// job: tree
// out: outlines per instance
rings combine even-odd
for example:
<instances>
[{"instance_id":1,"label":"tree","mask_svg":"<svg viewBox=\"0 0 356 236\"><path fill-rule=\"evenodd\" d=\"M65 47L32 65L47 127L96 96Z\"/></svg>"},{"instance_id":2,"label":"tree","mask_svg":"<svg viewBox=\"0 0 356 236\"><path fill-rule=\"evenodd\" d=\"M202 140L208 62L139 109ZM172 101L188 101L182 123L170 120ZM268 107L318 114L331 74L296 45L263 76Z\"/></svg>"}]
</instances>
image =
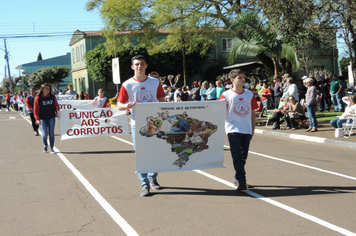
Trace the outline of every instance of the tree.
<instances>
[{"instance_id":1,"label":"tree","mask_svg":"<svg viewBox=\"0 0 356 236\"><path fill-rule=\"evenodd\" d=\"M42 60L42 56L40 51L37 58L37 62L38 61Z\"/></svg>"},{"instance_id":2,"label":"tree","mask_svg":"<svg viewBox=\"0 0 356 236\"><path fill-rule=\"evenodd\" d=\"M116 52L132 45L131 38L138 38L139 45L146 48L151 55L160 52L171 52L180 51L182 54L183 76L186 81L187 63L186 56L197 51L198 47L202 56L206 54L214 43L214 36L220 32L215 30L215 28L222 25L228 25L231 13L240 11L240 1L194 0L176 1L178 0L148 0L144 1L128 0L119 0L115 1L103 0L91 0L87 2L87 10L91 10L98 9L105 25L103 33L107 40L108 51L112 56ZM155 36L163 33L168 36L159 40ZM125 35L118 33L124 31Z\"/></svg>"},{"instance_id":3,"label":"tree","mask_svg":"<svg viewBox=\"0 0 356 236\"><path fill-rule=\"evenodd\" d=\"M10 90L9 79L11 78L4 78L2 84L1 90L5 93ZM13 88L15 88L15 87L19 81L20 81L22 77L20 76L16 77L12 77L11 79Z\"/></svg>"},{"instance_id":4,"label":"tree","mask_svg":"<svg viewBox=\"0 0 356 236\"><path fill-rule=\"evenodd\" d=\"M320 9L319 7L320 12L323 16L322 20L330 25L334 26L340 30L340 38L343 38L347 47L347 53L351 60L351 65L354 70L356 63L356 55L355 57L356 49L356 21L355 17L356 13L356 2L352 0L336 0L330 1L326 0L322 0L320 3Z\"/></svg>"},{"instance_id":5,"label":"tree","mask_svg":"<svg viewBox=\"0 0 356 236\"><path fill-rule=\"evenodd\" d=\"M143 55L147 60L148 68L148 72L155 71L159 72L160 75L167 75L172 74L174 75L181 74L183 69L181 63L182 55L179 51L171 52L160 52L150 56L147 50L139 46L132 46L117 52L117 57L119 58L120 68L120 76L123 82L124 81L134 75L131 69L131 58L135 55ZM103 81L112 81L112 61L111 63L112 56L108 56L108 48L101 44L85 54L85 58L89 74L96 82ZM201 57L200 53L196 52L187 56L187 71L190 73L199 73L201 65L206 61L206 56Z\"/></svg>"},{"instance_id":6,"label":"tree","mask_svg":"<svg viewBox=\"0 0 356 236\"><path fill-rule=\"evenodd\" d=\"M64 78L68 77L69 75L70 68L65 66L59 66L61 67L53 66L54 67L43 68L36 71L29 75L29 83L32 87L39 88L42 84L47 83L52 84L53 87L58 89L60 83L64 82Z\"/></svg>"},{"instance_id":7,"label":"tree","mask_svg":"<svg viewBox=\"0 0 356 236\"><path fill-rule=\"evenodd\" d=\"M298 68L299 65L295 51L292 45L286 43L285 39L273 28L267 25L253 12L243 12L236 18L234 24L230 28L231 31L235 33L236 36L233 40L233 46L228 56L229 61L233 62L236 57L241 54L248 56L255 56L264 55L270 58L273 63L273 70L275 75L278 75L278 68L280 65L282 59L286 59L291 62L294 68ZM268 69L271 64L266 64L262 61Z\"/></svg>"}]
</instances>

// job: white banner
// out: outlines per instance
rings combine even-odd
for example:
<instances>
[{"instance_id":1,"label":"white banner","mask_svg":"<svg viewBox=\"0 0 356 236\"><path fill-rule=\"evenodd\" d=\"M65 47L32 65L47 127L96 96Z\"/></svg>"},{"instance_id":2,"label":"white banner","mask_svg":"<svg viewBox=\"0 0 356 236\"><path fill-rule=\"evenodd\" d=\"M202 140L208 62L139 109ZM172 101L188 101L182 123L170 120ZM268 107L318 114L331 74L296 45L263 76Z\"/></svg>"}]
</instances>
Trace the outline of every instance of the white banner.
<instances>
[{"instance_id":1,"label":"white banner","mask_svg":"<svg viewBox=\"0 0 356 236\"><path fill-rule=\"evenodd\" d=\"M58 100L58 105L59 103L60 110L90 110L96 107L95 106L93 103L93 100Z\"/></svg>"},{"instance_id":2,"label":"white banner","mask_svg":"<svg viewBox=\"0 0 356 236\"><path fill-rule=\"evenodd\" d=\"M76 100L76 95L56 95L56 98L58 102L64 100Z\"/></svg>"},{"instance_id":3,"label":"white banner","mask_svg":"<svg viewBox=\"0 0 356 236\"><path fill-rule=\"evenodd\" d=\"M348 81L349 85L355 85L354 81L354 77L352 69L351 62L350 65L348 67Z\"/></svg>"},{"instance_id":4,"label":"white banner","mask_svg":"<svg viewBox=\"0 0 356 236\"><path fill-rule=\"evenodd\" d=\"M188 102L166 103L140 103L136 104L135 114L136 120L135 130L136 152L136 172L141 173L200 169L223 167L223 160L224 140L225 134L224 127L226 108L226 103L222 101L206 101L202 102Z\"/></svg>"},{"instance_id":5,"label":"white banner","mask_svg":"<svg viewBox=\"0 0 356 236\"><path fill-rule=\"evenodd\" d=\"M119 84L121 83L120 76L120 75L119 58L113 58L112 61L112 67L113 79L113 83L115 84Z\"/></svg>"},{"instance_id":6,"label":"white banner","mask_svg":"<svg viewBox=\"0 0 356 236\"><path fill-rule=\"evenodd\" d=\"M61 110L59 118L59 125L61 140L77 138L98 137L105 136L129 135L128 124L128 119L125 111L120 111L116 108L97 108L90 110Z\"/></svg>"}]
</instances>

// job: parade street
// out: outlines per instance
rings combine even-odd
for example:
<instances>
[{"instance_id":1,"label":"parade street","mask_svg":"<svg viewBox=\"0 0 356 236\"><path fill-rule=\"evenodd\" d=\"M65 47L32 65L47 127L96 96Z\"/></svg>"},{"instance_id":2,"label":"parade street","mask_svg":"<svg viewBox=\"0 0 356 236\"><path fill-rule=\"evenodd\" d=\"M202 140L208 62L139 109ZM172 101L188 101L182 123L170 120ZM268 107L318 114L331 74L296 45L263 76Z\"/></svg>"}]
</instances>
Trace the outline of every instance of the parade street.
<instances>
[{"instance_id":1,"label":"parade street","mask_svg":"<svg viewBox=\"0 0 356 236\"><path fill-rule=\"evenodd\" d=\"M225 137L224 168L159 173L158 180L163 190L151 190L152 196L140 197L140 182L135 173L135 157L131 136L107 137L79 139L60 141L58 123L56 125L55 154L42 153L41 136L34 136L29 119L16 112L6 112L4 108L0 113L0 174L1 192L0 221L1 235L7 236L62 235L116 235L192 235L196 236L217 235L356 235L356 154L355 149L333 146L273 136L268 134L255 134L250 147L250 153L247 160L247 182L254 187L239 193L233 185L234 172L227 138ZM152 147L159 153L161 147Z\"/></svg>"}]
</instances>

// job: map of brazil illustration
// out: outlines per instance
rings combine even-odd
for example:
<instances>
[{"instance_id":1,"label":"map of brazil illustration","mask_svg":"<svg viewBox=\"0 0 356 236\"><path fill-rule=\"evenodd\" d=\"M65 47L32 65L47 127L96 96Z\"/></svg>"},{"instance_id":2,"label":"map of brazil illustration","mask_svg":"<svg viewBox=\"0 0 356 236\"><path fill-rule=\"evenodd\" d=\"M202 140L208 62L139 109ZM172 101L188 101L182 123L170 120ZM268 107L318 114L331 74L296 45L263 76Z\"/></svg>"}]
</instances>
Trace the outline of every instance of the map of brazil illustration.
<instances>
[{"instance_id":1,"label":"map of brazil illustration","mask_svg":"<svg viewBox=\"0 0 356 236\"><path fill-rule=\"evenodd\" d=\"M181 169L189 160L190 156L196 153L205 151L209 148L208 143L209 137L217 131L217 125L212 124L211 122L199 120L189 116L186 112L179 114L170 115L169 111L159 112L156 117L150 116L146 118L147 124L146 126L140 128L139 134L151 139L155 137L166 141L166 143L171 145L171 151L175 153L179 158L172 163Z\"/></svg>"}]
</instances>

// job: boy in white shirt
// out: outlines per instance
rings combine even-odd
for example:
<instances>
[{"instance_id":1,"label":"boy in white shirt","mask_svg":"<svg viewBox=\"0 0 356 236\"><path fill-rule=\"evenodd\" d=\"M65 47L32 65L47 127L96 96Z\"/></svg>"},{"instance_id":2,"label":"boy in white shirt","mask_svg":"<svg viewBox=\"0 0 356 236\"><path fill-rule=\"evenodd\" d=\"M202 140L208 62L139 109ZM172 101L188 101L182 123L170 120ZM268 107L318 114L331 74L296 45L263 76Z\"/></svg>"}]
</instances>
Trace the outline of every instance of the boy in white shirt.
<instances>
[{"instance_id":1,"label":"boy in white shirt","mask_svg":"<svg viewBox=\"0 0 356 236\"><path fill-rule=\"evenodd\" d=\"M244 89L245 81L245 75L243 71L239 70L233 70L229 72L229 77L233 85L233 88L225 92L220 96L220 100L226 100L226 111L225 130L228 136L233 163L235 171L235 186L238 186L237 191L247 190L245 166L249 148L250 141L254 135L255 125L255 114L254 110L258 108L257 100L252 92Z\"/></svg>"},{"instance_id":2,"label":"boy in white shirt","mask_svg":"<svg viewBox=\"0 0 356 236\"><path fill-rule=\"evenodd\" d=\"M117 101L117 106L119 110L124 110L131 109L131 131L135 149L135 103L158 102L165 102L165 94L163 89L158 79L152 78L146 75L146 70L148 65L145 59L142 55L137 55L132 58L132 63L131 67L134 72L134 76L131 78L125 81L121 87ZM141 182L142 191L141 192L141 196L148 196L150 193L150 186L154 189L159 189L161 188L157 181L157 177L158 173L138 173L138 177Z\"/></svg>"}]
</instances>

